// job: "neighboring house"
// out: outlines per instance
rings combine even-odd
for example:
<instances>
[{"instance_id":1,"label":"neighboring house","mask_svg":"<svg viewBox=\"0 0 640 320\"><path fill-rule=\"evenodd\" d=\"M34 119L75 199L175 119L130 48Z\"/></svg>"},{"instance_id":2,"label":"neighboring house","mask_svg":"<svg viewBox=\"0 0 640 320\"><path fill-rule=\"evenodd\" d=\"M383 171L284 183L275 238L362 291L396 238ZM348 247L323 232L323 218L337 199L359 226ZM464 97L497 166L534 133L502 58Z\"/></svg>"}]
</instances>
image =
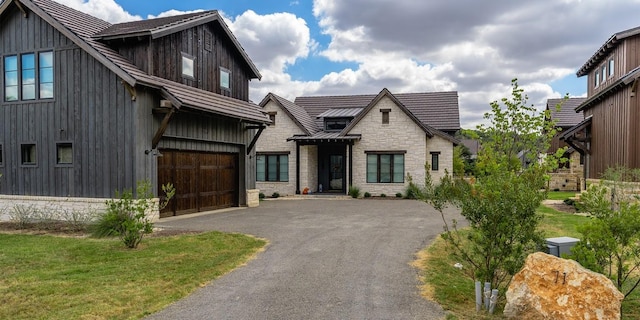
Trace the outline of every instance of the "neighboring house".
<instances>
[{"instance_id":1,"label":"neighboring house","mask_svg":"<svg viewBox=\"0 0 640 320\"><path fill-rule=\"evenodd\" d=\"M564 163L560 167L568 169L573 173L582 173L584 157L572 147L568 145L565 141L561 139L565 132L585 119L582 112L576 112L574 109L584 102L587 98L569 98L567 99L560 98L556 99L548 99L547 101L546 110L550 110L550 120L555 121L555 125L559 132L554 136L548 153L555 153L559 148L568 147L565 156L568 160ZM556 108L560 103L561 106L560 111Z\"/></svg>"},{"instance_id":2,"label":"neighboring house","mask_svg":"<svg viewBox=\"0 0 640 320\"><path fill-rule=\"evenodd\" d=\"M478 153L480 150L480 141L476 139L466 138L462 138L464 139L460 139L461 144L465 146L469 150L470 154L470 159L477 159Z\"/></svg>"},{"instance_id":3,"label":"neighboring house","mask_svg":"<svg viewBox=\"0 0 640 320\"><path fill-rule=\"evenodd\" d=\"M424 184L425 164L430 164L430 172L435 180L441 178L446 170L451 174L453 163L453 148L459 142L452 137L460 128L457 92L411 93L393 94L384 88L378 95L367 95L297 97L293 103L270 92L259 104L270 116L273 123L263 132L257 143L257 188L267 196L277 193L287 195L311 192L347 194L349 186L355 186L374 195L385 194L389 196L404 192L408 183L407 176L410 175L415 183Z\"/></svg>"},{"instance_id":4,"label":"neighboring house","mask_svg":"<svg viewBox=\"0 0 640 320\"><path fill-rule=\"evenodd\" d=\"M585 177L589 179L599 179L608 167L623 166L634 168L640 168L640 105L637 92L640 73L640 26L629 30L616 33L609 38L577 72L577 77L588 76L587 99L577 107L574 111L584 113L584 120L566 131L562 137L564 141L585 156Z\"/></svg>"},{"instance_id":5,"label":"neighboring house","mask_svg":"<svg viewBox=\"0 0 640 320\"><path fill-rule=\"evenodd\" d=\"M46 201L81 202L90 197L104 204L104 198L114 198L116 190L135 189L138 181L149 180L157 196L160 184L173 183L177 194L162 215L173 215L233 206L241 206L256 202L254 144L262 129L270 121L258 106L249 101L249 81L261 77L257 69L215 10L170 17L116 24L112 24L49 0L7 0L0 4L0 93L0 194L9 195L24 202L30 200L26 196L48 196ZM10 202L11 196L2 196Z\"/></svg>"}]
</instances>

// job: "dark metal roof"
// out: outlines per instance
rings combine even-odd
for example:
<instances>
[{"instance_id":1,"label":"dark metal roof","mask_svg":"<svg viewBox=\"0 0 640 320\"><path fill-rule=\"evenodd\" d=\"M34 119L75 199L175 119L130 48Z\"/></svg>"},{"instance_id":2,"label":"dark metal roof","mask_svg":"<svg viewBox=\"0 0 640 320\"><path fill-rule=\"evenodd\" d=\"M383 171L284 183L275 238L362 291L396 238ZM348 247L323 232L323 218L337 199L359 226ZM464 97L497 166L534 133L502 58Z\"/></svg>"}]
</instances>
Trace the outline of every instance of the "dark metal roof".
<instances>
[{"instance_id":1,"label":"dark metal roof","mask_svg":"<svg viewBox=\"0 0 640 320\"><path fill-rule=\"evenodd\" d=\"M579 77L586 75L597 65L600 63L601 59L607 56L614 48L618 46L618 42L626 38L640 34L640 26L613 34L587 61L583 66L579 68L576 74Z\"/></svg>"},{"instance_id":2,"label":"dark metal roof","mask_svg":"<svg viewBox=\"0 0 640 320\"><path fill-rule=\"evenodd\" d=\"M439 130L452 131L460 130L460 121L458 101L458 96L456 91L444 92L408 93L393 94L411 113L423 123ZM374 94L369 94L365 95L323 96L296 97L294 103L303 107L309 114L314 119L324 112L330 109L351 108L365 108L378 95ZM322 119L319 119L319 123L322 124Z\"/></svg>"},{"instance_id":3,"label":"dark metal roof","mask_svg":"<svg viewBox=\"0 0 640 320\"><path fill-rule=\"evenodd\" d=\"M295 135L287 139L287 141L297 141L310 143L327 142L347 142L359 140L361 139L361 135L357 134L358 135L340 135L340 132L319 132L311 136Z\"/></svg>"},{"instance_id":4,"label":"dark metal roof","mask_svg":"<svg viewBox=\"0 0 640 320\"><path fill-rule=\"evenodd\" d=\"M575 125L583 120L584 118L582 111L575 112L575 109L587 99L585 98L571 98L567 99L560 98L556 99L547 99L547 109L550 110L551 119L556 121L556 127L570 127ZM561 103L562 103L560 111L556 110L556 106Z\"/></svg>"},{"instance_id":5,"label":"dark metal roof","mask_svg":"<svg viewBox=\"0 0 640 320\"><path fill-rule=\"evenodd\" d=\"M312 135L320 130L316 125L313 119L309 115L305 109L273 93L269 93L260 103L260 107L264 108L268 101L272 100L281 106L281 107L288 115L298 126L301 129L309 135Z\"/></svg>"},{"instance_id":6,"label":"dark metal roof","mask_svg":"<svg viewBox=\"0 0 640 320\"><path fill-rule=\"evenodd\" d=\"M564 140L565 140L579 131L590 125L592 121L592 116L589 116L579 123L562 133L563 134L559 137Z\"/></svg>"},{"instance_id":7,"label":"dark metal roof","mask_svg":"<svg viewBox=\"0 0 640 320\"><path fill-rule=\"evenodd\" d=\"M330 109L322 113L315 118L346 118L351 117L351 118L356 116L364 109L360 108L342 108L338 109Z\"/></svg>"},{"instance_id":8,"label":"dark metal roof","mask_svg":"<svg viewBox=\"0 0 640 320\"><path fill-rule=\"evenodd\" d=\"M124 37L132 35L145 34L152 34L152 32L168 28L194 20L198 18L212 14L217 14L217 11L214 10L210 11L204 11L166 17L127 22L115 24L93 35L97 38Z\"/></svg>"},{"instance_id":9,"label":"dark metal roof","mask_svg":"<svg viewBox=\"0 0 640 320\"><path fill-rule=\"evenodd\" d=\"M225 97L220 95L149 75L138 68L105 44L96 40L92 36L112 25L107 22L50 0L18 0L66 36L130 85L134 86L139 83L160 90L164 96L179 108L183 106L243 120L260 123L269 123L270 121L258 106L252 103ZM0 8L6 8L5 3Z\"/></svg>"}]
</instances>

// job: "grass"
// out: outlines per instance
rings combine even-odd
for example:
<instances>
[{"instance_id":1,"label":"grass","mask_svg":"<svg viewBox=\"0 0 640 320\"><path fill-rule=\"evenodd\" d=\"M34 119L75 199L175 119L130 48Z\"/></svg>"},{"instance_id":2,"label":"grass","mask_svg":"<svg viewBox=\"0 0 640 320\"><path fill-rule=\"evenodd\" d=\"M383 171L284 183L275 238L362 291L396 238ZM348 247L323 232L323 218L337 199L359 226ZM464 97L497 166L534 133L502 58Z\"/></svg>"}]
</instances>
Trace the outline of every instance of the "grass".
<instances>
[{"instance_id":1,"label":"grass","mask_svg":"<svg viewBox=\"0 0 640 320\"><path fill-rule=\"evenodd\" d=\"M547 199L554 200L564 200L568 198L573 198L576 194L578 192L570 191L549 191L547 194Z\"/></svg>"},{"instance_id":2,"label":"grass","mask_svg":"<svg viewBox=\"0 0 640 320\"><path fill-rule=\"evenodd\" d=\"M242 235L211 232L202 234L147 238L137 249L125 249L119 239L98 239L16 234L0 234L0 275L0 319L135 319L159 311L169 304L186 296L198 288L244 263L265 246L266 241Z\"/></svg>"},{"instance_id":3,"label":"grass","mask_svg":"<svg viewBox=\"0 0 640 320\"><path fill-rule=\"evenodd\" d=\"M496 314L490 315L485 312L477 313L475 309L474 280L466 273L467 269L460 270L452 266L456 263L463 262L452 255L446 243L440 236L432 244L419 253L414 265L423 271L423 286L421 291L423 296L440 304L447 312L447 319L503 319L501 311L504 307L504 293L500 292L502 299L498 304ZM580 234L576 230L576 226L586 221L587 217L560 212L542 205L537 211L544 217L539 227L544 231L546 237L568 236L580 238ZM637 288L635 292L622 302L622 319L640 319L640 293Z\"/></svg>"}]
</instances>

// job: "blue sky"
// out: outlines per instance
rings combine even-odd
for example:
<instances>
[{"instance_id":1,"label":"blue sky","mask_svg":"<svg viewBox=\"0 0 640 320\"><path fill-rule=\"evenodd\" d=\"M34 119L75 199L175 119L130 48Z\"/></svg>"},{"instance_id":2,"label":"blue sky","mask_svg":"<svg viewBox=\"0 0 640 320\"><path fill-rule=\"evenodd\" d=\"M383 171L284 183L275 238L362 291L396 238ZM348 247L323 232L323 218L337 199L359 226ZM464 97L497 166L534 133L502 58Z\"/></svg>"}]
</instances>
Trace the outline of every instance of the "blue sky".
<instances>
[{"instance_id":1,"label":"blue sky","mask_svg":"<svg viewBox=\"0 0 640 320\"><path fill-rule=\"evenodd\" d=\"M198 10L220 10L232 30L263 75L262 80L251 82L251 100L260 101L269 91L291 100L297 96L377 93L384 88L396 93L403 92L458 91L462 127L471 128L482 122L482 114L489 110L489 102L508 96L510 79L517 78L530 97L530 102L543 109L547 99L560 97L566 93L576 97L586 94L586 80L575 76L576 70L613 34L639 25L640 0L549 0L527 1L495 0L491 1L461 0L433 1L399 0L228 0L215 1L195 0L170 1L110 0L55 0L113 23Z\"/></svg>"}]
</instances>

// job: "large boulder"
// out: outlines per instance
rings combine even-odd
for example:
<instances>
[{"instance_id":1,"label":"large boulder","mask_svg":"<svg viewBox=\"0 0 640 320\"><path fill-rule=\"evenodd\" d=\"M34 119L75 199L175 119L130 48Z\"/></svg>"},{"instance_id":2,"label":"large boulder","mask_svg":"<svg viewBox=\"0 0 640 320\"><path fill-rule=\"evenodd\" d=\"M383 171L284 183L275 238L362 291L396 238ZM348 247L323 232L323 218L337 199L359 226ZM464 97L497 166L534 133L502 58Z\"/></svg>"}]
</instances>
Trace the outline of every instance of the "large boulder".
<instances>
[{"instance_id":1,"label":"large boulder","mask_svg":"<svg viewBox=\"0 0 640 320\"><path fill-rule=\"evenodd\" d=\"M611 280L601 274L588 270L575 261L560 258L540 252L528 255L523 269L514 276L506 293L507 302L504 311L504 315L513 319L585 319L589 320L602 319L620 319L620 307L624 296L614 285Z\"/></svg>"}]
</instances>

